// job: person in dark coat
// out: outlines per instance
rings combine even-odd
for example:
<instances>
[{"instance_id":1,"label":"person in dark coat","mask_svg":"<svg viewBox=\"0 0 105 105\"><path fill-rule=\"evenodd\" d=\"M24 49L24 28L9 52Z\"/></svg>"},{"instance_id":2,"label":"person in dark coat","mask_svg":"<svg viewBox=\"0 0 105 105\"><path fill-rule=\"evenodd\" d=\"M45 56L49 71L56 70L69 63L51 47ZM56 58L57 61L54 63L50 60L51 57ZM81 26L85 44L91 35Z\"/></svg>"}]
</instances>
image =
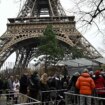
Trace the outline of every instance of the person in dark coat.
<instances>
[{"instance_id":1,"label":"person in dark coat","mask_svg":"<svg viewBox=\"0 0 105 105\"><path fill-rule=\"evenodd\" d=\"M3 88L6 92L9 88L8 83L8 79L5 77L3 81Z\"/></svg>"},{"instance_id":2,"label":"person in dark coat","mask_svg":"<svg viewBox=\"0 0 105 105\"><path fill-rule=\"evenodd\" d=\"M13 93L15 93L13 92L13 82L14 82L14 76L12 76L12 75L8 78L8 90L10 90L7 92L7 94L9 93L9 94L12 94L7 96L8 97L8 101L13 99L14 96ZM10 91L10 92L9 92Z\"/></svg>"},{"instance_id":3,"label":"person in dark coat","mask_svg":"<svg viewBox=\"0 0 105 105\"><path fill-rule=\"evenodd\" d=\"M8 92L9 89L8 80L9 79L5 77L3 81L3 90L7 93L5 94L9 94L9 90ZM7 101L11 100L10 99L10 95L5 96L7 97Z\"/></svg>"},{"instance_id":4,"label":"person in dark coat","mask_svg":"<svg viewBox=\"0 0 105 105\"><path fill-rule=\"evenodd\" d=\"M77 80L80 75L79 72L75 72L72 77L69 84L68 89L69 90L76 94L80 93L79 92L79 88L78 90L75 85Z\"/></svg>"},{"instance_id":5,"label":"person in dark coat","mask_svg":"<svg viewBox=\"0 0 105 105\"><path fill-rule=\"evenodd\" d=\"M36 70L31 76L29 80L29 96L35 99L38 99L38 97L40 89L40 79Z\"/></svg>"},{"instance_id":6,"label":"person in dark coat","mask_svg":"<svg viewBox=\"0 0 105 105\"><path fill-rule=\"evenodd\" d=\"M67 76L65 76L61 79L62 89L67 89L68 88L69 80L68 81Z\"/></svg>"},{"instance_id":7,"label":"person in dark coat","mask_svg":"<svg viewBox=\"0 0 105 105\"><path fill-rule=\"evenodd\" d=\"M79 72L75 72L71 78L71 79L69 83L68 90L73 93L75 94L79 94L79 90L76 86L77 79L78 79L80 75ZM77 103L78 103L77 100L77 96L73 96L71 99L74 104L74 101ZM75 99L76 100L74 100L74 99Z\"/></svg>"},{"instance_id":8,"label":"person in dark coat","mask_svg":"<svg viewBox=\"0 0 105 105\"><path fill-rule=\"evenodd\" d=\"M1 77L0 78L0 96L2 94L3 88L3 81Z\"/></svg>"},{"instance_id":9,"label":"person in dark coat","mask_svg":"<svg viewBox=\"0 0 105 105\"><path fill-rule=\"evenodd\" d=\"M13 85L14 77L12 76L11 75L8 79L8 89L11 91L13 91Z\"/></svg>"},{"instance_id":10,"label":"person in dark coat","mask_svg":"<svg viewBox=\"0 0 105 105\"><path fill-rule=\"evenodd\" d=\"M102 76L99 70L96 70L94 74L95 74L94 80L96 87L95 86L96 92L96 96L105 98L105 80ZM102 99L103 105L105 103L104 99L103 101ZM99 105L101 102L102 101L99 101Z\"/></svg>"},{"instance_id":11,"label":"person in dark coat","mask_svg":"<svg viewBox=\"0 0 105 105\"><path fill-rule=\"evenodd\" d=\"M49 77L47 82L48 84L48 86L51 90L55 88L55 84L53 80L53 76Z\"/></svg>"},{"instance_id":12,"label":"person in dark coat","mask_svg":"<svg viewBox=\"0 0 105 105\"><path fill-rule=\"evenodd\" d=\"M29 80L26 73L25 73L21 76L20 81L20 91L19 89L20 93L25 94L27 94L27 91Z\"/></svg>"},{"instance_id":13,"label":"person in dark coat","mask_svg":"<svg viewBox=\"0 0 105 105\"><path fill-rule=\"evenodd\" d=\"M21 76L20 81L20 85L19 92L26 95L28 94L28 87L29 81L27 73L25 73ZM27 98L22 95L21 98L22 102L25 103L26 103L27 99Z\"/></svg>"},{"instance_id":14,"label":"person in dark coat","mask_svg":"<svg viewBox=\"0 0 105 105\"><path fill-rule=\"evenodd\" d=\"M41 91L48 91L49 90L48 81L47 83L48 79L47 74L45 73L41 76L40 83L40 87ZM41 95L42 99L41 101L44 102L49 101L49 92L41 92L42 94L41 93L42 97Z\"/></svg>"},{"instance_id":15,"label":"person in dark coat","mask_svg":"<svg viewBox=\"0 0 105 105\"><path fill-rule=\"evenodd\" d=\"M80 73L79 72L75 72L71 78L69 82L68 91L69 91L75 94L79 94L79 90L80 89L76 88L76 85L75 87L78 77L79 79ZM77 103L78 103L77 100L77 96L72 96L71 100L74 104L74 101ZM75 99L76 100L74 100L74 99Z\"/></svg>"},{"instance_id":16,"label":"person in dark coat","mask_svg":"<svg viewBox=\"0 0 105 105\"><path fill-rule=\"evenodd\" d=\"M56 90L58 90L62 89L61 78L59 72L56 72L55 76L54 76L53 80Z\"/></svg>"}]
</instances>

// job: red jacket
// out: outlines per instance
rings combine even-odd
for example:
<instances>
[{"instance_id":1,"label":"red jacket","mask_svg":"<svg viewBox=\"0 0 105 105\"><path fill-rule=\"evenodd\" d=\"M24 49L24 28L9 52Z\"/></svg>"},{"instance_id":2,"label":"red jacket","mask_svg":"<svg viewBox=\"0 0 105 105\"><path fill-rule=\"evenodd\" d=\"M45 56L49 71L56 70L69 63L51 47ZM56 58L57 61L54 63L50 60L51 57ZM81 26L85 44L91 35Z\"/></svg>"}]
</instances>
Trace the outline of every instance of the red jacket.
<instances>
[{"instance_id":1,"label":"red jacket","mask_svg":"<svg viewBox=\"0 0 105 105\"><path fill-rule=\"evenodd\" d=\"M91 95L94 88L95 88L95 84L93 80L88 73L82 73L80 77L78 79L76 83L76 86L79 90L80 88L80 94L89 95Z\"/></svg>"},{"instance_id":2,"label":"red jacket","mask_svg":"<svg viewBox=\"0 0 105 105\"><path fill-rule=\"evenodd\" d=\"M97 92L96 90L97 94L105 94L105 81L103 77L97 76L96 77L94 80L96 87Z\"/></svg>"}]
</instances>

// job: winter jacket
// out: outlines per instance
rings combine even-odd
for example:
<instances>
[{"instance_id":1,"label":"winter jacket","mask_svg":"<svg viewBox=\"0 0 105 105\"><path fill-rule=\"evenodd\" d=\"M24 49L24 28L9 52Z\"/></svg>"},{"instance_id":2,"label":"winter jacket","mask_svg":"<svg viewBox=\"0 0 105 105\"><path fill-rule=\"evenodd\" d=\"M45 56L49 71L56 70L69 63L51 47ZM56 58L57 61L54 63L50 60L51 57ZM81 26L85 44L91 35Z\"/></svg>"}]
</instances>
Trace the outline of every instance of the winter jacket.
<instances>
[{"instance_id":1,"label":"winter jacket","mask_svg":"<svg viewBox=\"0 0 105 105\"><path fill-rule=\"evenodd\" d=\"M27 94L27 89L29 81L28 77L26 75L22 75L22 77L20 79L20 91L19 89L20 93Z\"/></svg>"},{"instance_id":2,"label":"winter jacket","mask_svg":"<svg viewBox=\"0 0 105 105\"><path fill-rule=\"evenodd\" d=\"M95 84L96 86L96 90L97 94L105 94L105 82L104 78L100 76L96 76L94 79Z\"/></svg>"},{"instance_id":3,"label":"winter jacket","mask_svg":"<svg viewBox=\"0 0 105 105\"><path fill-rule=\"evenodd\" d=\"M80 77L77 79L76 86L79 90L80 89L79 93L82 94L87 95L91 95L94 88L95 88L95 84L93 80L88 73L82 73Z\"/></svg>"},{"instance_id":4,"label":"winter jacket","mask_svg":"<svg viewBox=\"0 0 105 105\"><path fill-rule=\"evenodd\" d=\"M40 87L40 80L38 75L36 74L35 74L31 75L31 77L29 79L29 93L28 93L30 97L35 98L33 99L38 99Z\"/></svg>"},{"instance_id":5,"label":"winter jacket","mask_svg":"<svg viewBox=\"0 0 105 105\"><path fill-rule=\"evenodd\" d=\"M76 82L79 77L80 76L74 76L74 74L70 81L68 88L68 90L73 91L74 91L74 93L78 94L79 93L79 89L75 86ZM74 90L72 90L73 87Z\"/></svg>"},{"instance_id":6,"label":"winter jacket","mask_svg":"<svg viewBox=\"0 0 105 105\"><path fill-rule=\"evenodd\" d=\"M0 90L3 90L3 82L1 78L0 81Z\"/></svg>"},{"instance_id":7,"label":"winter jacket","mask_svg":"<svg viewBox=\"0 0 105 105\"><path fill-rule=\"evenodd\" d=\"M36 75L32 75L30 79L29 80L29 86L30 90L37 91L41 90L40 89L40 80L38 76Z\"/></svg>"},{"instance_id":8,"label":"winter jacket","mask_svg":"<svg viewBox=\"0 0 105 105\"><path fill-rule=\"evenodd\" d=\"M13 90L13 81L10 79L8 79L8 89Z\"/></svg>"},{"instance_id":9,"label":"winter jacket","mask_svg":"<svg viewBox=\"0 0 105 105\"><path fill-rule=\"evenodd\" d=\"M46 84L41 81L40 82L40 87L41 91L48 91L49 89L48 84ZM48 100L50 96L48 95L51 93L47 92L42 92L42 101L48 101Z\"/></svg>"}]
</instances>

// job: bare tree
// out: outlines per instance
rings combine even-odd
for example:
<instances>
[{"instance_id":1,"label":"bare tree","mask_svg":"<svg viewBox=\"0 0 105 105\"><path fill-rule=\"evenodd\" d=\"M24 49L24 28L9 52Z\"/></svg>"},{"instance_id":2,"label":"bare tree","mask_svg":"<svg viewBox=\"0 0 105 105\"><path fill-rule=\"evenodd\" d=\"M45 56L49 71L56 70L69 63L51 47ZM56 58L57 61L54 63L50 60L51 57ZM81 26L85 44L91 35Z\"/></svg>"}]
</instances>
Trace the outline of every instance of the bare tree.
<instances>
[{"instance_id":1,"label":"bare tree","mask_svg":"<svg viewBox=\"0 0 105 105\"><path fill-rule=\"evenodd\" d=\"M73 1L74 3L75 4L74 9L71 10L74 10L69 12L73 12L77 19L77 22L79 22L79 28L83 27L81 28L85 27L87 31L87 28L93 25L95 25L102 34L104 33L102 29L100 27L100 22L102 26L103 25L102 22L105 22L105 0L77 0Z\"/></svg>"},{"instance_id":2,"label":"bare tree","mask_svg":"<svg viewBox=\"0 0 105 105\"><path fill-rule=\"evenodd\" d=\"M105 31L105 0L69 0L72 1L74 4L73 8L68 10L68 12L74 15L75 15L77 26L77 27L82 33L83 34L87 35L88 34L93 35L93 34L97 36L95 37L100 37L100 38L103 42L102 41L102 46L98 47L98 50L104 54L105 53L105 49L104 51L103 48L105 45L105 33L104 35Z\"/></svg>"}]
</instances>

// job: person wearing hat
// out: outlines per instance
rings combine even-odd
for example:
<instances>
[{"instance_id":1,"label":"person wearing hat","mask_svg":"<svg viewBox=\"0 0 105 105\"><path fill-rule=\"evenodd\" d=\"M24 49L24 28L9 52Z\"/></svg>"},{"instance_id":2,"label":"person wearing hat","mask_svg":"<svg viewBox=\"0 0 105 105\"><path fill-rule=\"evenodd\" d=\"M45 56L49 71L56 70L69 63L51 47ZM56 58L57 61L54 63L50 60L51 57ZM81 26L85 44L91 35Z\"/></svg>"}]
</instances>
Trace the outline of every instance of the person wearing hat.
<instances>
[{"instance_id":1,"label":"person wearing hat","mask_svg":"<svg viewBox=\"0 0 105 105\"><path fill-rule=\"evenodd\" d=\"M105 98L105 79L103 78L103 76L101 76L101 73L100 70L96 70L94 74L95 74L94 82L95 82L96 88L95 88L96 89L96 94L98 97L102 97ZM103 101L105 101L103 100ZM104 103L104 102L103 103Z\"/></svg>"},{"instance_id":2,"label":"person wearing hat","mask_svg":"<svg viewBox=\"0 0 105 105\"><path fill-rule=\"evenodd\" d=\"M78 88L77 89L75 85L77 80L80 75L80 73L79 72L75 72L72 77L69 84L68 89L69 90L73 92L74 93L78 94L79 93L79 89Z\"/></svg>"},{"instance_id":3,"label":"person wearing hat","mask_svg":"<svg viewBox=\"0 0 105 105\"><path fill-rule=\"evenodd\" d=\"M71 92L77 94L79 94L79 90L78 87L77 89L75 85L77 80L80 75L80 73L79 72L75 72L72 77L69 83L68 89L70 93ZM77 96L73 96L71 99L73 103L74 101L77 105L78 102L77 101Z\"/></svg>"},{"instance_id":4,"label":"person wearing hat","mask_svg":"<svg viewBox=\"0 0 105 105\"><path fill-rule=\"evenodd\" d=\"M88 96L92 95L92 92L95 87L95 84L93 80L90 76L88 72L88 69L84 69L83 72L84 73L81 73L80 77L77 79L76 83L76 87L79 89L79 93L83 95L88 95ZM87 98L89 97L85 98L87 97L81 96L80 97L80 105L91 105L91 98ZM85 99L86 98L86 99L87 100L85 104Z\"/></svg>"}]
</instances>

